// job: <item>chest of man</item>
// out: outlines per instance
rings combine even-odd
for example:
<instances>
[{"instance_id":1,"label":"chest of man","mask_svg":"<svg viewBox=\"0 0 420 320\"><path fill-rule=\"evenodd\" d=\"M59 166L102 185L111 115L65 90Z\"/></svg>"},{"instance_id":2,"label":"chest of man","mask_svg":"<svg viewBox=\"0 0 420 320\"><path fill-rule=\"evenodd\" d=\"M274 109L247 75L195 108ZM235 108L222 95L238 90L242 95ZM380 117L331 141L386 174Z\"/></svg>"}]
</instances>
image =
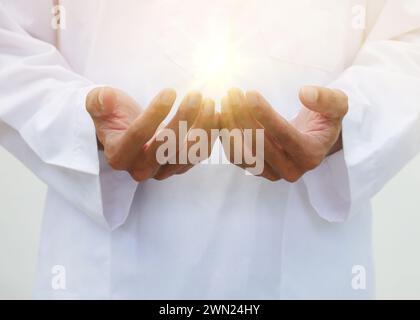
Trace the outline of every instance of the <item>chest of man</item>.
<instances>
[{"instance_id":1,"label":"chest of man","mask_svg":"<svg viewBox=\"0 0 420 320\"><path fill-rule=\"evenodd\" d=\"M309 83L326 84L334 79L352 60L362 41L365 23L365 1L304 0L292 1L265 0L259 1L218 0L212 1L195 0L125 1L94 1L87 3L80 0L67 1L62 2L66 15L66 29L62 31L61 50L74 68L96 82L116 86L126 90L142 103L147 103L155 93L164 87L174 87L181 95L190 89L198 89L218 100L230 87L235 86L245 89L257 89L279 104L283 104L283 114L291 116L297 109L296 93L300 85Z\"/></svg>"}]
</instances>

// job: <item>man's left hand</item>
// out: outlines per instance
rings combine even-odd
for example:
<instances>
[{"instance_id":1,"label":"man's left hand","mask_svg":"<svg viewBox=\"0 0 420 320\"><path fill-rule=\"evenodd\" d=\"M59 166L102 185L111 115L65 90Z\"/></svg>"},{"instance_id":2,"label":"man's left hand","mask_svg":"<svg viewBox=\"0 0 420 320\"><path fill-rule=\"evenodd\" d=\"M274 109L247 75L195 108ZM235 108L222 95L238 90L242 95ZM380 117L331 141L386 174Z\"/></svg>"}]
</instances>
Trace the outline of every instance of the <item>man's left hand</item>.
<instances>
[{"instance_id":1,"label":"man's left hand","mask_svg":"<svg viewBox=\"0 0 420 320\"><path fill-rule=\"evenodd\" d=\"M283 118L263 97L259 92L251 91L244 94L239 89L231 89L222 102L222 126L231 130L237 128L242 129L264 129L264 154L265 168L262 176L272 181L284 179L290 182L296 182L307 172L319 166L326 157L342 149L341 133L342 127L342 121L348 110L348 98L342 91L319 87L303 87L299 95L303 106L298 115L290 122ZM233 159L233 154L227 155L228 159Z\"/></svg>"}]
</instances>

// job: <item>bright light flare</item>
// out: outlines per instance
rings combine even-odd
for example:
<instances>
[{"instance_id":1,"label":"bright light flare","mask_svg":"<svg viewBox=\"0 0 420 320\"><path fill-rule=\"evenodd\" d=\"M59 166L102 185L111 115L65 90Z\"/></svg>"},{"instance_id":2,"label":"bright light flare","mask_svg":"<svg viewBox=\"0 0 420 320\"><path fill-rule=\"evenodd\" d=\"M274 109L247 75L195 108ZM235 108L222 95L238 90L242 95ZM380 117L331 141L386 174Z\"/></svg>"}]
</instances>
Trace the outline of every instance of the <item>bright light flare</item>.
<instances>
[{"instance_id":1,"label":"bright light flare","mask_svg":"<svg viewBox=\"0 0 420 320\"><path fill-rule=\"evenodd\" d=\"M226 93L228 89L234 85L235 81L239 74L243 73L246 66L245 60L238 51L229 34L229 28L223 25L225 27L213 28L212 32L198 42L192 56L192 61L194 72L194 86L200 88L207 95L211 96L219 101ZM217 25L222 25L217 23L213 25Z\"/></svg>"}]
</instances>

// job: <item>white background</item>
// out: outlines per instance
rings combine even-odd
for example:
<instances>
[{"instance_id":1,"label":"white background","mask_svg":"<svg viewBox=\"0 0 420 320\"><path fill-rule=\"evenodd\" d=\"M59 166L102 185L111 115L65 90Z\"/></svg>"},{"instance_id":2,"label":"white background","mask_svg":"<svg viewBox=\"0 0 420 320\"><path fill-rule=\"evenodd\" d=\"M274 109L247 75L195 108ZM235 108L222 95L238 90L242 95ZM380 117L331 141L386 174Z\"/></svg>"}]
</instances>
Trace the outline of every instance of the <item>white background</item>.
<instances>
[{"instance_id":1,"label":"white background","mask_svg":"<svg viewBox=\"0 0 420 320\"><path fill-rule=\"evenodd\" d=\"M408 165L374 200L374 242L376 270L377 298L388 299L420 299L420 205L418 201L420 197L420 156ZM44 198L46 190L45 186L38 180L24 167L1 148L0 150L0 299L30 299L34 282L38 243Z\"/></svg>"}]
</instances>

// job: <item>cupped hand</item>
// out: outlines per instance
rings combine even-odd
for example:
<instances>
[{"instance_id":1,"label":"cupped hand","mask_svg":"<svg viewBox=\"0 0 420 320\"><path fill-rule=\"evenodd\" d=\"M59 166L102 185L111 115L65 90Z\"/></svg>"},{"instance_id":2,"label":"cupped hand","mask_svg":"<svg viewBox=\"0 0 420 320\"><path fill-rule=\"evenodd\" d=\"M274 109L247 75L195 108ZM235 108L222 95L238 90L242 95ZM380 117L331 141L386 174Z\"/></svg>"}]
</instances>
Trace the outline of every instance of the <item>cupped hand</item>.
<instances>
[{"instance_id":1,"label":"cupped hand","mask_svg":"<svg viewBox=\"0 0 420 320\"><path fill-rule=\"evenodd\" d=\"M138 182L154 178L160 180L168 178L173 175L185 173L197 163L171 164L160 163L156 156L158 148L165 142L158 138L160 130L165 129L172 130L175 134L178 141L186 141L176 145L175 158L182 148L191 148L186 136L192 128L200 128L206 131L215 126L218 121L213 100L204 100L199 92L191 92L182 101L174 117L167 126L163 127L163 122L171 110L176 100L176 92L170 88L162 91L153 99L148 108L143 111L136 101L123 91L107 87L93 89L88 95L86 101L86 107L94 122L98 141L104 152L107 162L113 169L127 171ZM187 134L182 135L179 129L179 122L184 122L187 126Z\"/></svg>"},{"instance_id":2,"label":"cupped hand","mask_svg":"<svg viewBox=\"0 0 420 320\"><path fill-rule=\"evenodd\" d=\"M264 169L261 176L273 181L284 179L290 182L296 182L307 172L319 166L327 156L338 151L342 148L341 137L342 121L348 110L348 98L342 91L320 87L303 87L300 92L300 97L303 107L295 118L289 122L278 113L264 98L259 92L250 91L245 94L237 89L232 89L222 101L221 126L230 130L238 128L242 131L246 129L252 129L254 133L251 145L244 146L252 151L255 156L263 158L264 164ZM256 145L257 140L255 133L257 129L264 129L264 151L262 155L255 154L258 149ZM230 147L230 153L227 155L231 162L245 169L250 168L243 161L238 163L234 158L234 153Z\"/></svg>"}]
</instances>

